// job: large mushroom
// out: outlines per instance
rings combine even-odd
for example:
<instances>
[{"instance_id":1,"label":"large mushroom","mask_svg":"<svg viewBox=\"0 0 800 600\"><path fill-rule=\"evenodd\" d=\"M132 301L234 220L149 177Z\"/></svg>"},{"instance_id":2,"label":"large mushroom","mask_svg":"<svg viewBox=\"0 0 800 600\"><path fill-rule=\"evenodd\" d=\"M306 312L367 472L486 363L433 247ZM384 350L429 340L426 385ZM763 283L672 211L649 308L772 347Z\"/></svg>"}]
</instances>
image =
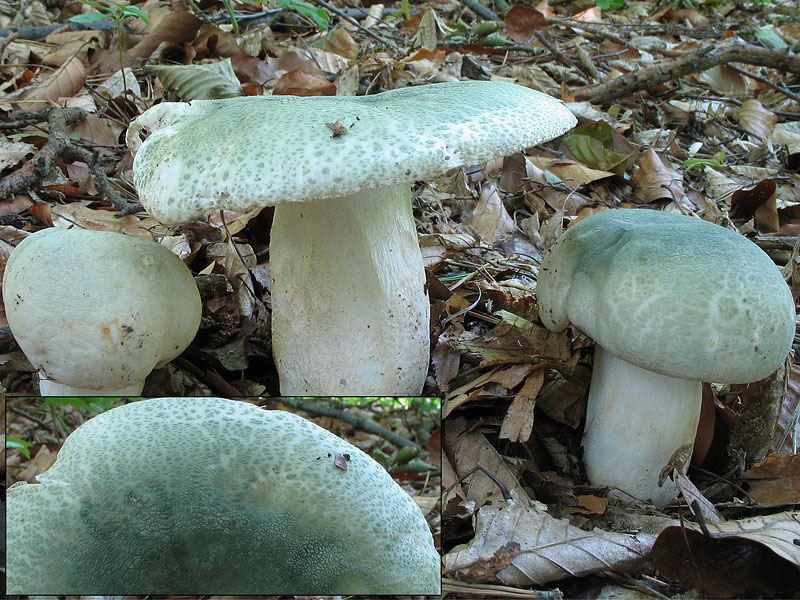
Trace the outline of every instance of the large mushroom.
<instances>
[{"instance_id":1,"label":"large mushroom","mask_svg":"<svg viewBox=\"0 0 800 600\"><path fill-rule=\"evenodd\" d=\"M775 371L787 357L796 327L793 298L777 267L763 251L740 234L697 218L641 209L617 209L594 214L572 225L544 256L536 288L541 320L547 328L558 332L571 323L597 342L583 440L584 462L590 482L621 490L623 497L649 500L661 508L677 495L675 485L658 486L658 475L675 451L683 447L691 450L700 414L701 382L746 383L761 380Z\"/></svg>"},{"instance_id":2,"label":"large mushroom","mask_svg":"<svg viewBox=\"0 0 800 600\"><path fill-rule=\"evenodd\" d=\"M135 121L132 132L147 126L154 132L139 149L134 162L134 180L142 203L153 216L167 224L185 223L213 209L247 210L275 205L270 247L272 280L273 347L283 395L414 395L422 391L429 360L429 309L424 270L411 207L410 182L435 177L455 167L477 164L524 149L563 134L577 122L562 102L518 85L496 82L458 82L394 90L367 97L250 97L154 106Z\"/></svg>"},{"instance_id":3,"label":"large mushroom","mask_svg":"<svg viewBox=\"0 0 800 600\"><path fill-rule=\"evenodd\" d=\"M202 308L199 292L191 272L177 256L159 244L113 232L73 229L48 228L30 235L14 249L7 263L2 282L3 297L8 323L19 346L39 373L41 395L139 395L152 368L165 364L180 354L193 340L200 324Z\"/></svg>"},{"instance_id":4,"label":"large mushroom","mask_svg":"<svg viewBox=\"0 0 800 600\"><path fill-rule=\"evenodd\" d=\"M423 595L440 593L440 562L429 528L419 508L380 465L356 447L311 422L287 412L262 410L246 402L212 398L163 398L126 404L88 420L67 438L54 465L37 477L39 484L15 483L7 493L8 541L7 590L10 594L118 595L181 594Z\"/></svg>"}]
</instances>

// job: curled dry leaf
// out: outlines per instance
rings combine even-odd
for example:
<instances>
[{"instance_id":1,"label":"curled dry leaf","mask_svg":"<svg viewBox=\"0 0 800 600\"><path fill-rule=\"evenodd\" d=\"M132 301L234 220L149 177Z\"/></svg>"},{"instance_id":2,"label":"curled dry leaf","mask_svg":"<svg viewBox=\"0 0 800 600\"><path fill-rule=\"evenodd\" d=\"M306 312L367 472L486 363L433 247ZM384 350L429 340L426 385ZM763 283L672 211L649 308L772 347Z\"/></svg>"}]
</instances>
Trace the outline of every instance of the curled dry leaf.
<instances>
[{"instance_id":1,"label":"curled dry leaf","mask_svg":"<svg viewBox=\"0 0 800 600\"><path fill-rule=\"evenodd\" d=\"M685 196L685 191L675 180L672 174L653 148L649 148L641 158L638 169L634 175L634 180L639 184L634 193L634 201L642 203L649 203L664 199L679 200Z\"/></svg>"},{"instance_id":2,"label":"curled dry leaf","mask_svg":"<svg viewBox=\"0 0 800 600\"><path fill-rule=\"evenodd\" d=\"M511 39L520 44L527 44L537 31L543 30L548 28L548 24L545 17L539 10L520 4L515 4L511 10L506 14L505 20L508 35Z\"/></svg>"},{"instance_id":3,"label":"curled dry leaf","mask_svg":"<svg viewBox=\"0 0 800 600\"><path fill-rule=\"evenodd\" d=\"M785 504L800 503L800 455L774 454L768 456L762 461L745 472L745 477L748 481L750 494L761 506L771 506Z\"/></svg>"},{"instance_id":4,"label":"curled dry leaf","mask_svg":"<svg viewBox=\"0 0 800 600\"><path fill-rule=\"evenodd\" d=\"M656 537L643 533L631 535L600 530L586 531L572 525L565 519L555 519L548 513L544 504L529 500L516 489L511 491L512 499L494 506L484 505L477 513L474 538L469 543L455 547L445 557L444 574L457 574L458 578L467 581L471 578L520 586L540 585L574 576L578 577L609 570L626 572L642 565ZM498 565L502 567L487 570L485 565Z\"/></svg>"},{"instance_id":5,"label":"curled dry leaf","mask_svg":"<svg viewBox=\"0 0 800 600\"><path fill-rule=\"evenodd\" d=\"M686 586L704 590L706 597L790 597L800 586L800 547L794 542L800 538L800 512L785 512L777 514L705 525L708 534L703 534L701 526L691 523L684 523L685 527L669 526L660 533L651 554L656 567L665 576Z\"/></svg>"},{"instance_id":6,"label":"curled dry leaf","mask_svg":"<svg viewBox=\"0 0 800 600\"><path fill-rule=\"evenodd\" d=\"M509 237L516 229L515 223L507 211L497 191L497 186L492 183L484 186L479 199L474 209L470 224L483 242L490 246L495 245Z\"/></svg>"},{"instance_id":7,"label":"curled dry leaf","mask_svg":"<svg viewBox=\"0 0 800 600\"><path fill-rule=\"evenodd\" d=\"M495 315L503 321L485 334L474 339L455 340L454 344L460 349L478 354L484 359L483 364L494 364L517 361L523 359L533 360L534 358L566 364L571 360L571 347L568 335L564 332L555 333L526 319L505 311L496 311Z\"/></svg>"},{"instance_id":8,"label":"curled dry leaf","mask_svg":"<svg viewBox=\"0 0 800 600\"><path fill-rule=\"evenodd\" d=\"M502 424L499 436L502 439L508 439L513 442L525 442L529 439L532 432L534 417L534 409L537 397L544 383L544 369L535 371L528 377L520 391L516 393L514 399L508 409Z\"/></svg>"},{"instance_id":9,"label":"curled dry leaf","mask_svg":"<svg viewBox=\"0 0 800 600\"><path fill-rule=\"evenodd\" d=\"M163 7L155 9L150 15L151 24L149 33L138 43L126 52L131 56L141 58L149 57L163 41L174 44L181 44L194 40L200 26L201 21L192 14L182 9L177 9L170 7Z\"/></svg>"},{"instance_id":10,"label":"curled dry leaf","mask_svg":"<svg viewBox=\"0 0 800 600\"><path fill-rule=\"evenodd\" d=\"M73 57L56 70L46 79L32 89L24 98L24 104L25 110L33 111L48 108L56 104L59 98L69 98L76 94L82 87L86 79L86 71L84 65L77 57Z\"/></svg>"},{"instance_id":11,"label":"curled dry leaf","mask_svg":"<svg viewBox=\"0 0 800 600\"><path fill-rule=\"evenodd\" d=\"M745 101L739 109L736 114L737 119L740 126L751 134L763 140L768 138L777 124L778 118L772 111L765 109L763 105L757 100L752 98Z\"/></svg>"}]
</instances>

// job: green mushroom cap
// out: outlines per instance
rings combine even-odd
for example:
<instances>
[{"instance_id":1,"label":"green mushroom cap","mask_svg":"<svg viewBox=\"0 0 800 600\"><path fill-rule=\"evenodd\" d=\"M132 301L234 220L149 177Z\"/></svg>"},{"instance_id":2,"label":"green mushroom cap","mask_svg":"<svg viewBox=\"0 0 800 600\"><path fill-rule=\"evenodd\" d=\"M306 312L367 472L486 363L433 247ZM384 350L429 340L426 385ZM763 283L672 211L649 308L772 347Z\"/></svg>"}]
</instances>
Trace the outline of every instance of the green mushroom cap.
<instances>
[{"instance_id":1,"label":"green mushroom cap","mask_svg":"<svg viewBox=\"0 0 800 600\"><path fill-rule=\"evenodd\" d=\"M765 378L778 368L791 347L795 326L794 298L775 264L759 247L738 233L697 218L641 209L617 209L594 214L570 227L544 258L537 285L541 321L551 330L562 330L571 322L613 355L647 370L682 379L743 384Z\"/></svg>"},{"instance_id":2,"label":"green mushroom cap","mask_svg":"<svg viewBox=\"0 0 800 600\"><path fill-rule=\"evenodd\" d=\"M440 587L440 562L427 524L416 504L375 461L354 446L301 417L282 411L264 411L248 403L215 398L167 398L134 402L111 410L86 422L67 438L54 465L38 477L40 484L17 483L8 489L8 594L437 594ZM334 464L337 455L345 456L346 470Z\"/></svg>"}]
</instances>

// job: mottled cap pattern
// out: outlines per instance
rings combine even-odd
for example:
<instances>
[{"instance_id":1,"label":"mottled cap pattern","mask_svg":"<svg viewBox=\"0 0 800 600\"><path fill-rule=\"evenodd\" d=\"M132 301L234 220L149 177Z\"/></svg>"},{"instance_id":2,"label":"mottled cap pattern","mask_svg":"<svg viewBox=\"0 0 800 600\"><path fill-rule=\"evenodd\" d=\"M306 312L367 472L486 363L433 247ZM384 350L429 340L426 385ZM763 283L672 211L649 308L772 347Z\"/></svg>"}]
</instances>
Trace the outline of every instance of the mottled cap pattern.
<instances>
[{"instance_id":1,"label":"mottled cap pattern","mask_svg":"<svg viewBox=\"0 0 800 600\"><path fill-rule=\"evenodd\" d=\"M745 383L760 380L775 371L789 353L795 329L794 303L790 291L773 261L757 246L738 233L697 218L643 209L617 209L594 214L571 226L544 257L536 288L541 320L550 330L562 330L571 322L613 355L647 370L682 379L728 383Z\"/></svg>"},{"instance_id":2,"label":"mottled cap pattern","mask_svg":"<svg viewBox=\"0 0 800 600\"><path fill-rule=\"evenodd\" d=\"M265 411L247 403L216 398L166 398L136 402L110 410L86 422L67 438L54 465L38 477L40 484L17 483L8 489L8 593L65 594L434 594L439 592L440 569L431 534L417 505L373 459L349 443L301 417L283 411Z\"/></svg>"},{"instance_id":3,"label":"mottled cap pattern","mask_svg":"<svg viewBox=\"0 0 800 600\"><path fill-rule=\"evenodd\" d=\"M169 224L188 222L213 209L246 210L285 202L310 201L349 195L363 190L436 177L451 168L478 164L553 139L575 126L576 119L561 101L522 86L503 82L454 82L394 90L371 96L351 97L315 97L261 96L156 105L136 120L155 130L137 152L134 162L134 181L144 206L156 219Z\"/></svg>"}]
</instances>

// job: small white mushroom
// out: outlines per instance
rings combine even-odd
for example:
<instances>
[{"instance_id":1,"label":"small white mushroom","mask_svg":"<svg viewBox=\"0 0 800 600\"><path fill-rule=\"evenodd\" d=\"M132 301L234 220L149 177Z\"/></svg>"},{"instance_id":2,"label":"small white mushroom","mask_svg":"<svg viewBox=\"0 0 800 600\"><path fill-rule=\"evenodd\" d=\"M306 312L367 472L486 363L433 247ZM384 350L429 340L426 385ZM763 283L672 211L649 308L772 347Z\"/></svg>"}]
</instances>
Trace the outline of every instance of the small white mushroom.
<instances>
[{"instance_id":1,"label":"small white mushroom","mask_svg":"<svg viewBox=\"0 0 800 600\"><path fill-rule=\"evenodd\" d=\"M623 490L622 498L636 497L662 507L677 495L674 485L657 486L659 473L677 449L692 444L699 419L702 382L747 383L766 378L783 363L791 346L795 327L794 303L789 289L774 263L760 248L738 233L696 218L642 209L620 209L597 213L571 226L544 257L536 287L541 319L547 328L558 332L571 323L597 342L583 441L584 461L590 482Z\"/></svg>"},{"instance_id":2,"label":"small white mushroom","mask_svg":"<svg viewBox=\"0 0 800 600\"><path fill-rule=\"evenodd\" d=\"M198 290L190 271L178 257L159 244L111 232L74 229L48 228L30 235L13 250L5 269L2 286L7 319L15 339L40 376L40 390L43 395L136 395L141 392L146 377L152 369L174 359L190 344L199 327L202 307Z\"/></svg>"},{"instance_id":3,"label":"small white mushroom","mask_svg":"<svg viewBox=\"0 0 800 600\"><path fill-rule=\"evenodd\" d=\"M8 547L7 588L9 594L294 594L313 595L388 594L419 595L440 593L440 562L429 528L418 507L381 466L356 447L307 420L287 412L262 410L249 403L215 398L164 398L137 402L118 407L89 420L67 438L53 467L38 476L39 484L16 483L7 490ZM347 456L346 470L335 466L336 455Z\"/></svg>"},{"instance_id":4,"label":"small white mushroom","mask_svg":"<svg viewBox=\"0 0 800 600\"><path fill-rule=\"evenodd\" d=\"M159 105L147 111L132 126L133 131L149 126L155 132L143 143L134 160L134 179L142 203L153 216L168 224L187 222L215 208L245 211L275 205L270 251L272 277L273 347L283 395L412 395L420 393L427 373L429 354L429 309L424 270L411 207L410 182L435 177L454 167L467 166L512 153L559 136L573 127L577 121L561 101L518 85L496 82L458 82L400 89L364 97L251 97ZM329 124L340 123L347 134L334 135Z\"/></svg>"}]
</instances>

